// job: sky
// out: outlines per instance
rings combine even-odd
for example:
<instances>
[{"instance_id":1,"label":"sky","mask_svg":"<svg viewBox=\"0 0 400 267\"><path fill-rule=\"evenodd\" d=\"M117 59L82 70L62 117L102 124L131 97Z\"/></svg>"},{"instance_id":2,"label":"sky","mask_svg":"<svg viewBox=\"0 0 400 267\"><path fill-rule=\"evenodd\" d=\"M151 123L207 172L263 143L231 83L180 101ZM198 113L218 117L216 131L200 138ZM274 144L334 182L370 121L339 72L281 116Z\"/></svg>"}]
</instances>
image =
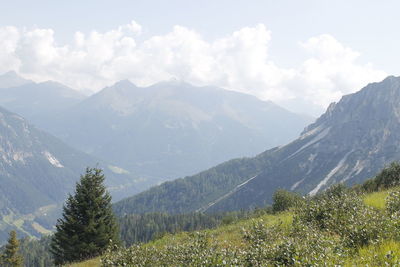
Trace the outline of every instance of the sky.
<instances>
[{"instance_id":1,"label":"sky","mask_svg":"<svg viewBox=\"0 0 400 267\"><path fill-rule=\"evenodd\" d=\"M13 69L22 76L38 82L49 80L54 80L78 90L91 90L95 92L120 80L128 79L141 87L169 79L183 80L196 85L213 85L254 95L264 100L270 100L293 111L318 116L332 101L338 101L342 95L356 92L368 83L379 81L389 75L399 75L398 61L400 62L398 26L400 22L398 1L318 0L284 0L278 1L262 0L204 0L198 1L166 0L127 1L123 0L41 1L0 0L0 74Z\"/></svg>"}]
</instances>

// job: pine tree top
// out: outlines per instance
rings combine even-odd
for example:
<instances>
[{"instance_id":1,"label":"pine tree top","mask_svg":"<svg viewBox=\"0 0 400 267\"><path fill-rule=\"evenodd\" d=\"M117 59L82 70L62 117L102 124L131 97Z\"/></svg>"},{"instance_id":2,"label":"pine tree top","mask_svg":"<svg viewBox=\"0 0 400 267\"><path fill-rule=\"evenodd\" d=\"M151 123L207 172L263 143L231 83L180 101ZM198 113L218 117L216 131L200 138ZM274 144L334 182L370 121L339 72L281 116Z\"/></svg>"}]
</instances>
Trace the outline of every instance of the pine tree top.
<instances>
[{"instance_id":1,"label":"pine tree top","mask_svg":"<svg viewBox=\"0 0 400 267\"><path fill-rule=\"evenodd\" d=\"M105 178L101 169L95 168L87 168L85 175L82 175L80 180L76 185L74 195L69 195L64 206L62 218L59 219L56 226L57 231L54 235L51 245L56 264L63 264L69 262L83 260L98 256L104 252L112 239L114 243L120 243L118 226L112 210L111 201L111 197L103 184Z\"/></svg>"},{"instance_id":2,"label":"pine tree top","mask_svg":"<svg viewBox=\"0 0 400 267\"><path fill-rule=\"evenodd\" d=\"M2 266L13 267L22 267L23 265L23 259L21 255L19 253L19 242L17 238L17 234L15 230L12 230L9 235L8 243L6 245L4 254L2 257L2 262L3 260Z\"/></svg>"}]
</instances>

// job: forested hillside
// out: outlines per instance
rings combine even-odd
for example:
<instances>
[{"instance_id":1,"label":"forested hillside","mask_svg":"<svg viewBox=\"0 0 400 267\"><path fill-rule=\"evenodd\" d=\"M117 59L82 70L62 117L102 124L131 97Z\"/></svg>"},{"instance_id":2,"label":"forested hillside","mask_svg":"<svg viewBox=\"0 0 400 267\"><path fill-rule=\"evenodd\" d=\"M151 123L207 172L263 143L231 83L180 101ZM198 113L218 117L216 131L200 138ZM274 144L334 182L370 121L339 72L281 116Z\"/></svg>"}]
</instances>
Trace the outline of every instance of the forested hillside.
<instances>
[{"instance_id":1,"label":"forested hillside","mask_svg":"<svg viewBox=\"0 0 400 267\"><path fill-rule=\"evenodd\" d=\"M170 182L166 182L150 189L131 198L128 198L114 204L114 211L120 216L126 214L152 212L183 213L198 211L204 211L214 200L235 190L239 185L244 183L251 179L259 173L268 162L265 157L261 155L255 158L245 158L232 160L205 171L193 176L175 180Z\"/></svg>"}]
</instances>

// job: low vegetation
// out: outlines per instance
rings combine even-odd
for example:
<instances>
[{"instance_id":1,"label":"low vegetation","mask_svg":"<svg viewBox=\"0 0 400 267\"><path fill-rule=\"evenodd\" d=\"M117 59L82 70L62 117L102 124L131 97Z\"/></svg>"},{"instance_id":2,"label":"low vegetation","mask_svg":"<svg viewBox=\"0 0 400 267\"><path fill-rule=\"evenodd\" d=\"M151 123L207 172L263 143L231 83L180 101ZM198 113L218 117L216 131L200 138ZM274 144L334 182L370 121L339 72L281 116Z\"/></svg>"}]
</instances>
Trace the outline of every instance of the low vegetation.
<instances>
[{"instance_id":1,"label":"low vegetation","mask_svg":"<svg viewBox=\"0 0 400 267\"><path fill-rule=\"evenodd\" d=\"M400 242L400 207L399 170L396 164L392 164L376 177L363 185L363 190L346 188L342 185L338 185L313 198L300 198L288 192L278 191L274 198L278 203L274 203L276 215L266 215L206 231L168 235L159 240L125 249L111 245L101 259L102 266L163 266L167 263L171 266L319 266L332 265L351 266L358 265L381 266L394 266L400 264L399 254ZM375 192L369 194L363 192Z\"/></svg>"},{"instance_id":2,"label":"low vegetation","mask_svg":"<svg viewBox=\"0 0 400 267\"><path fill-rule=\"evenodd\" d=\"M164 234L172 234L184 231L196 231L206 229L212 229L225 224L229 224L236 221L252 217L258 212L265 212L265 210L260 210L256 211L244 211L216 213L212 214L196 213L178 214L156 213L136 214L126 215L118 219L120 230L120 237L126 247L133 244L142 243L146 243L152 240L161 238Z\"/></svg>"},{"instance_id":3,"label":"low vegetation","mask_svg":"<svg viewBox=\"0 0 400 267\"><path fill-rule=\"evenodd\" d=\"M122 237L126 236L124 243L130 247L126 248L118 244L111 244L102 256L85 262L66 265L74 267L89 266L272 266L331 266L335 265L346 266L398 266L400 262L400 170L395 163L386 168L374 178L359 186L348 188L342 185L337 185L314 197L304 197L280 189L275 193L273 207L244 212L217 214L191 214L171 215L160 213L137 215L127 215L119 219ZM24 249L29 243L21 240L21 253L25 254Z\"/></svg>"}]
</instances>

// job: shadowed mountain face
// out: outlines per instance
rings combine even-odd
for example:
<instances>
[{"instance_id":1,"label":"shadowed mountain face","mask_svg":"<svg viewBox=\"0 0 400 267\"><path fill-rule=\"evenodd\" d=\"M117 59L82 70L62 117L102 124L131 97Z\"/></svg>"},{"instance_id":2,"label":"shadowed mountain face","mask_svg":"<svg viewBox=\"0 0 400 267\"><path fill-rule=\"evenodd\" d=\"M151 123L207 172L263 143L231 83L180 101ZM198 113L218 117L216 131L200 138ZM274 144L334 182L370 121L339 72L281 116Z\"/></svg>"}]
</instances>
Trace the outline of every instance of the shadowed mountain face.
<instances>
[{"instance_id":1,"label":"shadowed mountain face","mask_svg":"<svg viewBox=\"0 0 400 267\"><path fill-rule=\"evenodd\" d=\"M225 165L218 166L197 176L186 178L184 183L180 179L175 182L183 184L178 190L182 199L186 199L185 195L193 194L193 188L200 187L198 199L204 199L197 204L188 202L182 203L178 200L169 206L160 203L168 203L171 197L167 189L175 186L171 184L164 184L116 204L116 210L121 213L153 211L162 209L171 212L185 210L201 210L205 211L234 210L263 205L270 202L273 193L278 187L313 195L335 183L342 182L353 184L361 182L375 175L384 165L396 160L400 160L400 78L388 77L383 82L370 84L357 93L345 96L336 104L331 104L325 113L317 121L306 128L299 138L287 145L269 150L251 159L239 160L229 168L221 168ZM217 176L224 176L227 181L235 181L225 188L220 187L217 194L210 196L209 192L216 189L207 189L206 184L212 184ZM255 165L250 169L246 170L238 177L234 172L238 169L244 169L251 164Z\"/></svg>"},{"instance_id":2,"label":"shadowed mountain face","mask_svg":"<svg viewBox=\"0 0 400 267\"><path fill-rule=\"evenodd\" d=\"M146 177L167 179L192 174L234 157L255 155L267 147L272 147L292 140L311 119L290 112L270 102L264 102L252 96L211 87L197 87L181 82L164 82L145 88L140 88L127 81L122 81L86 99L60 115L49 123L45 122L40 125L68 143L89 153L120 165L136 174Z\"/></svg>"},{"instance_id":3,"label":"shadowed mountain face","mask_svg":"<svg viewBox=\"0 0 400 267\"><path fill-rule=\"evenodd\" d=\"M116 167L111 167L102 161L68 146L56 138L32 126L23 118L0 107L0 243L6 239L10 227L16 227L22 233L37 234L43 230L51 228L60 210L60 206L64 201L68 193L73 193L75 182L79 180L81 174L85 172L85 168L89 166L93 167L98 166L105 169L106 183L115 200L128 195L138 192L137 181Z\"/></svg>"}]
</instances>

